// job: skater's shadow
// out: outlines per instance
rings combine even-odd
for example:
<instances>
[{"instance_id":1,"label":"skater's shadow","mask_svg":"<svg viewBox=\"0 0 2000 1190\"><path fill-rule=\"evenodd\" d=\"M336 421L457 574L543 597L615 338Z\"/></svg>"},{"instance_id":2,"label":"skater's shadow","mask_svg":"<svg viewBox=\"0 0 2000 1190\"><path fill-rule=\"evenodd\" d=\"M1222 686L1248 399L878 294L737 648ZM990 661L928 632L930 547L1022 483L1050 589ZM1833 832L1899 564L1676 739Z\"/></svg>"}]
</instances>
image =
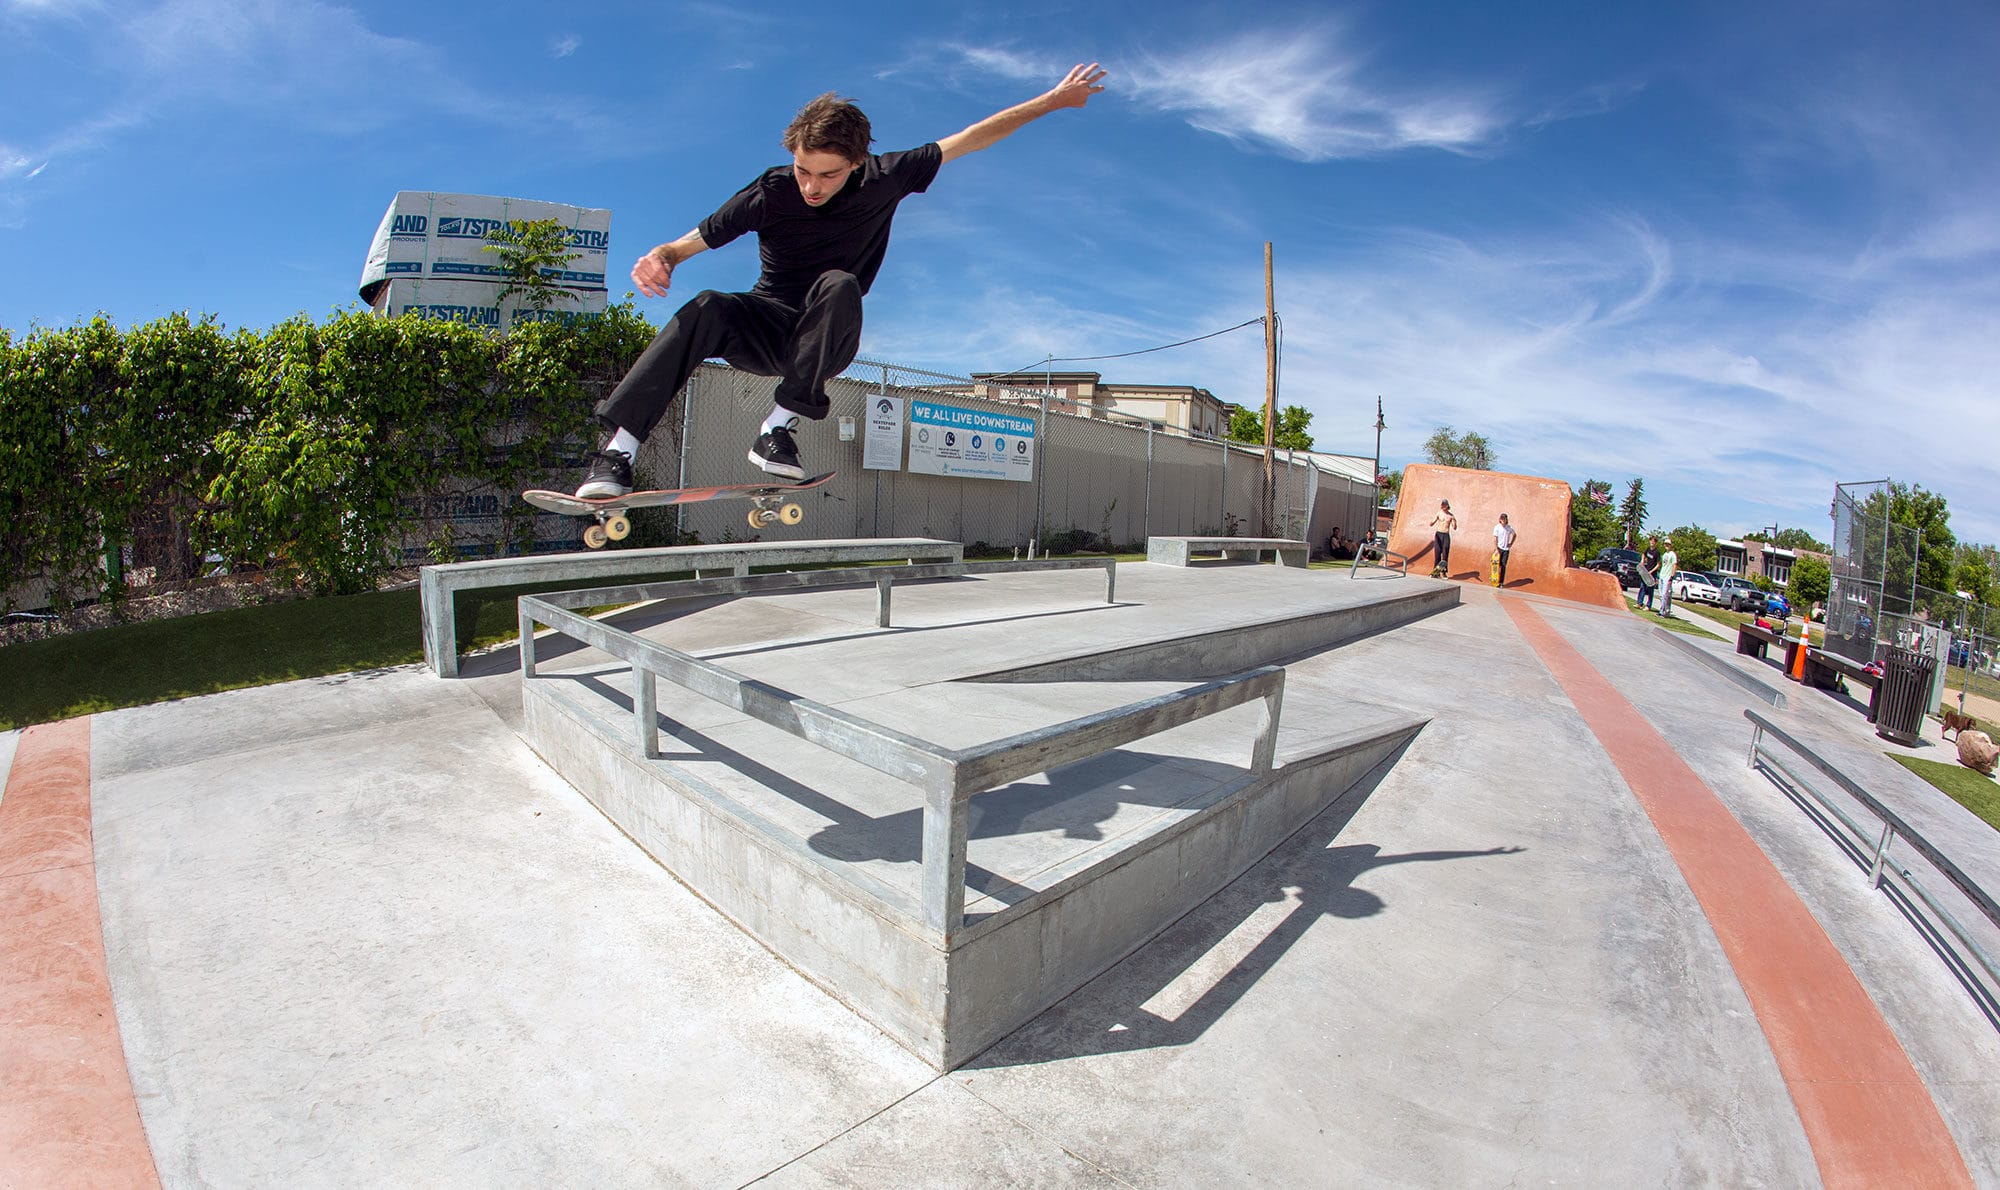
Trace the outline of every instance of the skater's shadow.
<instances>
[{"instance_id":1,"label":"skater's shadow","mask_svg":"<svg viewBox=\"0 0 2000 1190\"><path fill-rule=\"evenodd\" d=\"M1511 846L1384 854L1375 843L1332 845L1390 767L1385 764L1226 888L1131 955L967 1064L975 1068L995 1068L1191 1044L1224 1016L1314 926L1328 919L1354 920L1387 912L1390 906L1380 895L1356 883L1373 871L1393 865L1502 857L1526 850Z\"/></svg>"}]
</instances>

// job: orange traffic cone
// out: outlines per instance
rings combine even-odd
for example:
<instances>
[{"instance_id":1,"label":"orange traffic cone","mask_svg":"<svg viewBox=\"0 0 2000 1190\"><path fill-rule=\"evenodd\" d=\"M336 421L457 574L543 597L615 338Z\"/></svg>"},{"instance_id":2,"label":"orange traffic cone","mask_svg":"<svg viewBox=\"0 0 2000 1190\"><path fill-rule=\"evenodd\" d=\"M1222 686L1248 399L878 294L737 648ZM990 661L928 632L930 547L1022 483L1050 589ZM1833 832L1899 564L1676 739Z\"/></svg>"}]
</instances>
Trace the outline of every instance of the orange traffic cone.
<instances>
[{"instance_id":1,"label":"orange traffic cone","mask_svg":"<svg viewBox=\"0 0 2000 1190\"><path fill-rule=\"evenodd\" d=\"M1809 643L1808 622L1801 619L1797 646L1792 655L1789 676L1796 681L1803 682L1805 677L1806 660Z\"/></svg>"}]
</instances>

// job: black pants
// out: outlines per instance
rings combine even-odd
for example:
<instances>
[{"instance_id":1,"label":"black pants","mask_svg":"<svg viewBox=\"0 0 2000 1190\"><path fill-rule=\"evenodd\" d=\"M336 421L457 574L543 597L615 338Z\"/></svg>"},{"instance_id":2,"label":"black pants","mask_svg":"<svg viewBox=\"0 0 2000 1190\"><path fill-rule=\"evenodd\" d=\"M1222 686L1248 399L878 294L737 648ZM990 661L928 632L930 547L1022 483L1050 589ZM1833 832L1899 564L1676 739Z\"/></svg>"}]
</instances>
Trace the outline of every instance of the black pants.
<instances>
[{"instance_id":1,"label":"black pants","mask_svg":"<svg viewBox=\"0 0 2000 1190\"><path fill-rule=\"evenodd\" d=\"M701 361L714 357L755 375L781 377L773 398L776 405L810 419L825 419L831 406L823 387L852 363L858 348L862 323L861 289L853 274L833 270L820 276L797 309L763 294L704 291L685 304L651 343L613 391L595 408L596 418L608 428L626 430L646 440Z\"/></svg>"},{"instance_id":2,"label":"black pants","mask_svg":"<svg viewBox=\"0 0 2000 1190\"><path fill-rule=\"evenodd\" d=\"M1506 582L1506 572L1510 553L1510 549L1498 549L1498 568L1497 585L1504 586Z\"/></svg>"},{"instance_id":3,"label":"black pants","mask_svg":"<svg viewBox=\"0 0 2000 1190\"><path fill-rule=\"evenodd\" d=\"M1435 569L1441 572L1448 570L1450 547L1450 534L1445 532L1435 532L1434 537L1434 547Z\"/></svg>"}]
</instances>

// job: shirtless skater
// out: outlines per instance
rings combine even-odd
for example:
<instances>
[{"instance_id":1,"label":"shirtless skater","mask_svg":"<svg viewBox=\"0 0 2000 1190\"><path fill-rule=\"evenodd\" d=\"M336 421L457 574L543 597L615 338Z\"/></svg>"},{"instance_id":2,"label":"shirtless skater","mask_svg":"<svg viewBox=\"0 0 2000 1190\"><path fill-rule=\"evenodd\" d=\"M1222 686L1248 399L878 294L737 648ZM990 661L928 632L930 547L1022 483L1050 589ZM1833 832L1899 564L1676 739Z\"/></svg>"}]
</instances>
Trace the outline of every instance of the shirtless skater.
<instances>
[{"instance_id":1,"label":"shirtless skater","mask_svg":"<svg viewBox=\"0 0 2000 1190\"><path fill-rule=\"evenodd\" d=\"M910 150L870 155L870 122L854 104L828 92L801 108L782 138L793 162L769 169L680 239L657 246L637 261L630 273L640 292L656 298L667 294L674 267L706 249L720 247L748 232L758 233L761 275L750 293L701 292L683 306L594 413L612 436L591 458L578 498L623 496L632 490L631 461L700 362L714 356L752 374L779 377L773 408L749 452L749 460L776 477L804 479L792 431L800 416L823 420L831 406L823 386L852 363L860 342L862 302L884 258L895 208L908 194L925 192L943 163L991 146L1024 125L1060 108L1083 107L1107 73L1094 64L1074 67L1055 88L942 139Z\"/></svg>"}]
</instances>

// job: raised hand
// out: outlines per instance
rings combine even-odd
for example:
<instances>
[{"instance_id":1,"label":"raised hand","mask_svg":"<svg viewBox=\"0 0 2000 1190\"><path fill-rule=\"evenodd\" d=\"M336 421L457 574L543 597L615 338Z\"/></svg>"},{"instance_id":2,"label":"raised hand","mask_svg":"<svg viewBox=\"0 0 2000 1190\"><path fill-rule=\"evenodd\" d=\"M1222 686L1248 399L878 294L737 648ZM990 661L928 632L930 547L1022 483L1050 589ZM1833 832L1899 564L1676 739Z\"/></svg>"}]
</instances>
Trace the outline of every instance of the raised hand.
<instances>
[{"instance_id":1,"label":"raised hand","mask_svg":"<svg viewBox=\"0 0 2000 1190\"><path fill-rule=\"evenodd\" d=\"M1074 67L1062 81L1046 95L1052 107L1083 107L1091 96L1106 89L1100 82L1108 72L1100 68L1098 62Z\"/></svg>"}]
</instances>

